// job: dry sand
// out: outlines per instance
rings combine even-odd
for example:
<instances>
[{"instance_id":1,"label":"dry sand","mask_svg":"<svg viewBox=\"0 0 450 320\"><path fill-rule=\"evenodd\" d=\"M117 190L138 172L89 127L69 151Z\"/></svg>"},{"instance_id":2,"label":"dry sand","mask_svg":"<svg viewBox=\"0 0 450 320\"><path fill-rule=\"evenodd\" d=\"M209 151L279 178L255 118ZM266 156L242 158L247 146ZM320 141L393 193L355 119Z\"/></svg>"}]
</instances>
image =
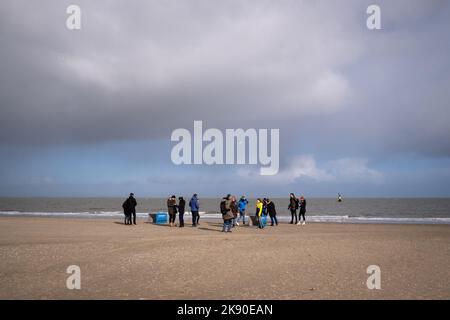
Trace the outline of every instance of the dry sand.
<instances>
[{"instance_id":1,"label":"dry sand","mask_svg":"<svg viewBox=\"0 0 450 320\"><path fill-rule=\"evenodd\" d=\"M305 226L282 225L259 230L253 227L239 227L227 234L221 233L221 223L201 221L200 227L173 228L140 222L137 226L124 226L121 219L70 219L15 217L0 217L0 299L241 299L450 299L450 225L409 225L309 224ZM67 290L66 285L66 267L77 264L81 269L81 290ZM369 265L378 265L381 269L381 290L369 290L366 285L367 276L366 269Z\"/></svg>"}]
</instances>

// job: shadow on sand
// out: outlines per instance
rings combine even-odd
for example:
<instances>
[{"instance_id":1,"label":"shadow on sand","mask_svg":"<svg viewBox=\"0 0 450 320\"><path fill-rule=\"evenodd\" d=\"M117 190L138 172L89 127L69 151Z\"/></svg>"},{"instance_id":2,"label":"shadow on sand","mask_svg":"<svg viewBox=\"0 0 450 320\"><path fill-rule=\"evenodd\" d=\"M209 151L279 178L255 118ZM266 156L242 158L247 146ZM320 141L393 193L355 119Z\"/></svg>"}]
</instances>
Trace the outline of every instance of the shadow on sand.
<instances>
[{"instance_id":1,"label":"shadow on sand","mask_svg":"<svg viewBox=\"0 0 450 320\"><path fill-rule=\"evenodd\" d=\"M204 231L209 231L218 232L222 232L222 230L209 228L203 227L198 227L197 229Z\"/></svg>"},{"instance_id":2,"label":"shadow on sand","mask_svg":"<svg viewBox=\"0 0 450 320\"><path fill-rule=\"evenodd\" d=\"M151 222L147 222L149 221L145 222L145 224L148 224L159 227L166 227L170 228L170 225L168 224L158 224Z\"/></svg>"}]
</instances>

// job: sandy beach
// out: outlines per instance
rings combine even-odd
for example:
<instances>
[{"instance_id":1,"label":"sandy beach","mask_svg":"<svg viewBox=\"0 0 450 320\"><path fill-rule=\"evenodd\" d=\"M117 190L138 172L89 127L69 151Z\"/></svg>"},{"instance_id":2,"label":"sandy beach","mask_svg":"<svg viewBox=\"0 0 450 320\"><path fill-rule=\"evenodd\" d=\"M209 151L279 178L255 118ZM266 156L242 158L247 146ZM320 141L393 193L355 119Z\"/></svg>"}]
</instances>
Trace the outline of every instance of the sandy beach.
<instances>
[{"instance_id":1,"label":"sandy beach","mask_svg":"<svg viewBox=\"0 0 450 320\"><path fill-rule=\"evenodd\" d=\"M312 223L302 227L285 224L260 230L253 227L236 227L231 233L223 234L219 221L202 221L199 227L172 228L148 223L141 219L137 226L124 226L121 219L81 219L30 217L0 217L0 299L450 299L450 225L387 225ZM66 267L77 264L81 269L81 290L66 289ZM367 275L366 268L370 265L378 265L381 269L381 290L369 290L366 285Z\"/></svg>"}]
</instances>

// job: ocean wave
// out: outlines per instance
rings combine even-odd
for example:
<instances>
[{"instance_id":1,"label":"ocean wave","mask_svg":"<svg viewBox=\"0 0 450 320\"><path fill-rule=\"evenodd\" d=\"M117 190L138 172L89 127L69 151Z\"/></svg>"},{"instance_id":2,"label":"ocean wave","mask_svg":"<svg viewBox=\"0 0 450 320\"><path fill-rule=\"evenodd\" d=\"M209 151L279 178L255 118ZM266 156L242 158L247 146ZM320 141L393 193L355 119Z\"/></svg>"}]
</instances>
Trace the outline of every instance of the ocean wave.
<instances>
[{"instance_id":1,"label":"ocean wave","mask_svg":"<svg viewBox=\"0 0 450 320\"><path fill-rule=\"evenodd\" d=\"M307 216L307 221L318 222L330 222L353 223L372 223L395 224L450 224L450 218L434 217L375 217L353 216L344 215L342 216L328 216L317 215L313 216Z\"/></svg>"},{"instance_id":2,"label":"ocean wave","mask_svg":"<svg viewBox=\"0 0 450 320\"><path fill-rule=\"evenodd\" d=\"M103 211L81 212L38 212L16 211L0 211L0 216L30 216L63 217L118 217L123 216L123 211ZM139 217L148 217L149 213L147 212L138 212L135 214ZM201 216L207 217L209 216L214 217L214 215L204 214L204 212L200 212ZM192 212L186 212L185 215L189 216Z\"/></svg>"},{"instance_id":3,"label":"ocean wave","mask_svg":"<svg viewBox=\"0 0 450 320\"><path fill-rule=\"evenodd\" d=\"M369 217L359 216L337 215L307 215L306 217L308 222L337 223L364 223L387 224L450 224L450 218L440 217ZM0 216L31 216L54 217L76 217L99 218L103 217L108 218L119 218L123 217L123 211L105 211L83 212L36 212L14 211L0 211ZM200 217L208 219L222 219L222 215L219 213L210 213L200 212ZM277 215L278 220L284 222L290 221L291 217L289 216ZM136 217L147 218L149 214L148 212L138 212ZM184 216L190 216L192 212L186 212Z\"/></svg>"}]
</instances>

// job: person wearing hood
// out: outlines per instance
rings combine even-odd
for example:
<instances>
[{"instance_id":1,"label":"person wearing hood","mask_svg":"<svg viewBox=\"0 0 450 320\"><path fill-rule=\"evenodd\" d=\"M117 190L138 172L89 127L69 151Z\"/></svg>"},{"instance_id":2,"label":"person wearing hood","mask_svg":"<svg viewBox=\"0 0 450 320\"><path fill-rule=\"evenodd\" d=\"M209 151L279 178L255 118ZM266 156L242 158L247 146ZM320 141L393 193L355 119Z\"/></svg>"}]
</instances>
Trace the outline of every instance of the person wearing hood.
<instances>
[{"instance_id":1,"label":"person wearing hood","mask_svg":"<svg viewBox=\"0 0 450 320\"><path fill-rule=\"evenodd\" d=\"M245 224L245 211L248 204L248 200L244 197L246 196L242 196L239 201L238 204L239 214L239 218L236 223L237 226L239 226L239 222L242 218L243 224L244 226Z\"/></svg>"},{"instance_id":2,"label":"person wearing hood","mask_svg":"<svg viewBox=\"0 0 450 320\"><path fill-rule=\"evenodd\" d=\"M191 199L189 203L190 211L191 209L192 219L192 226L195 227L199 224L199 218L200 220L199 211L199 202L197 194L194 194Z\"/></svg>"},{"instance_id":3,"label":"person wearing hood","mask_svg":"<svg viewBox=\"0 0 450 320\"><path fill-rule=\"evenodd\" d=\"M178 209L179 215L179 227L184 227L184 218L185 208L186 202L183 197L179 197Z\"/></svg>"},{"instance_id":4,"label":"person wearing hood","mask_svg":"<svg viewBox=\"0 0 450 320\"><path fill-rule=\"evenodd\" d=\"M169 218L169 223L170 227L174 227L175 226L175 222L177 210L176 197L177 196L173 195L171 197L167 199L167 203Z\"/></svg>"}]
</instances>

